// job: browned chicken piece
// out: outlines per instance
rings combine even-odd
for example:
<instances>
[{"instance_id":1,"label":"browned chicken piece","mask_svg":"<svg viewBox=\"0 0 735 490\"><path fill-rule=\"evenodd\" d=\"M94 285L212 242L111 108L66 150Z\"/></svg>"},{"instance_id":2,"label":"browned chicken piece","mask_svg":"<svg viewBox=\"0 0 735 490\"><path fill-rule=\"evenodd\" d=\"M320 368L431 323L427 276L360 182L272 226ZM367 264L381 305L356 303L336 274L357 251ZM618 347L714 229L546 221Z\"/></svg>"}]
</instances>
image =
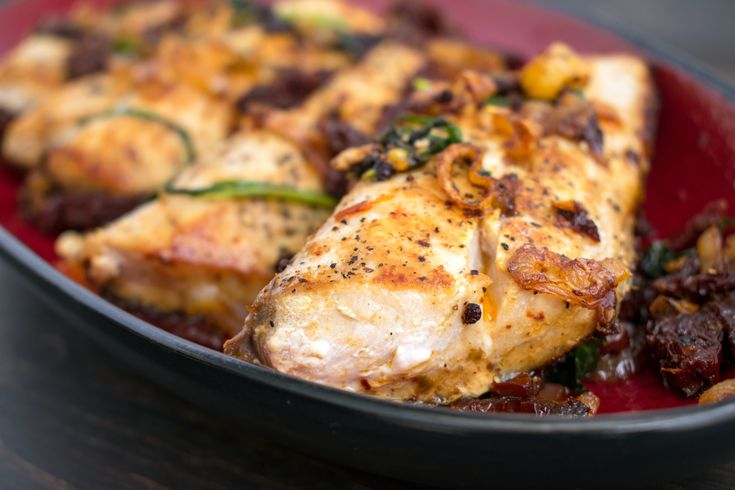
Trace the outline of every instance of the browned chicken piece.
<instances>
[{"instance_id":1,"label":"browned chicken piece","mask_svg":"<svg viewBox=\"0 0 735 490\"><path fill-rule=\"evenodd\" d=\"M278 200L209 198L163 193L160 197L101 229L81 237L75 234L62 235L58 243L59 255L85 269L89 282L117 298L165 312L181 312L191 315L204 314L210 321L231 334L237 331L248 304L274 273L274 268L281 258L291 256L327 216L328 210ZM180 188L201 188L223 180L251 179L318 192L321 185L318 174L306 163L298 150L293 145L267 132L236 135L216 154L183 172L174 184Z\"/></svg>"},{"instance_id":2,"label":"browned chicken piece","mask_svg":"<svg viewBox=\"0 0 735 490\"><path fill-rule=\"evenodd\" d=\"M55 93L66 81L106 70L121 47L126 47L126 57L137 53L136 49L145 46L151 50L160 35L170 29L177 21L185 18L186 10L181 3L173 0L158 0L149 2L134 3L114 12L100 10L89 5L81 5L73 9L67 17L51 19L40 24L35 33L27 37L6 56L0 65L0 138L5 127L16 117L35 106L38 102Z\"/></svg>"},{"instance_id":3,"label":"browned chicken piece","mask_svg":"<svg viewBox=\"0 0 735 490\"><path fill-rule=\"evenodd\" d=\"M98 220L73 220L78 214L70 214L64 201L70 199L79 204L79 196L94 200L101 195L110 203L128 202L132 205L153 194L185 166L194 162L198 156L213 151L229 134L233 119L232 106L184 84L167 84L150 82L140 85L137 90L103 111L86 116L54 136L44 153L44 161L29 176L24 189L25 212L36 225L48 231L72 228L76 229L98 225ZM115 217L102 213L97 216L104 222ZM112 204L107 210L117 210Z\"/></svg>"},{"instance_id":4,"label":"browned chicken piece","mask_svg":"<svg viewBox=\"0 0 735 490\"><path fill-rule=\"evenodd\" d=\"M103 228L85 235L67 233L58 240L57 249L69 268L79 270L91 286L119 299L163 312L183 312L189 315L204 315L211 322L231 335L238 331L249 304L273 275L280 261L293 255L328 216L336 200L322 191L322 177L297 145L275 133L261 129L241 132L227 141L216 154L186 169L158 198ZM322 100L324 113L343 104L355 104L373 113L398 102L406 86L425 59L415 50L390 43L375 47L357 66L344 70L292 113L310 118L315 126L325 114L314 112L313 100ZM265 194L239 196L233 186L266 186ZM395 60L403 68L387 73L381 70L387 59ZM357 123L362 114L354 113L346 122ZM372 135L375 129L363 126Z\"/></svg>"},{"instance_id":5,"label":"browned chicken piece","mask_svg":"<svg viewBox=\"0 0 735 490\"><path fill-rule=\"evenodd\" d=\"M24 40L7 55L0 66L0 110L6 125L12 118L26 110L52 90L58 88L66 79L66 64L68 57L72 50L73 42L62 37L40 34L30 36Z\"/></svg>"},{"instance_id":6,"label":"browned chicken piece","mask_svg":"<svg viewBox=\"0 0 735 490\"><path fill-rule=\"evenodd\" d=\"M7 129L3 144L3 155L7 161L15 166L25 169L35 167L40 161L50 142L56 139L79 122L82 118L103 112L114 105L121 97L130 92L132 84L128 77L105 74L101 74L82 78L64 85L45 98L43 102L12 122Z\"/></svg>"},{"instance_id":7,"label":"browned chicken piece","mask_svg":"<svg viewBox=\"0 0 735 490\"><path fill-rule=\"evenodd\" d=\"M461 130L462 141L436 150L424 167L406 171L406 132L400 145L383 142L363 149L371 160L390 162L392 171L365 175L283 272L279 273L258 296L240 334L225 345L225 353L316 382L393 399L444 403L485 393L495 382L538 367L567 352L597 328L609 328L634 260L633 226L647 164L646 146L654 94L648 69L640 59L624 55L579 57L563 45L555 45L523 68L517 83L532 97L516 112L489 96L497 89L491 80L474 73L463 73L443 102L425 96L426 110L452 124L429 119L426 128L437 128L411 141L415 157L428 154L437 141L450 141L454 126ZM364 165L365 157L351 150L335 160L338 167L355 158Z\"/></svg>"},{"instance_id":8,"label":"browned chicken piece","mask_svg":"<svg viewBox=\"0 0 735 490\"><path fill-rule=\"evenodd\" d=\"M355 61L349 55L306 38L297 38L293 33L269 32L260 24L251 22L230 31L217 31L206 37L170 36L161 42L156 56L135 66L120 68L98 79L83 80L65 89L11 125L4 149L6 157L16 165L35 168L24 189L24 207L27 215L39 228L49 231L90 228L110 221L154 193L186 165L216 148L234 127L235 103L254 92L261 111L263 103L286 107L300 101L326 79L325 75ZM272 86L279 91L268 99L259 88ZM251 105L238 103L240 111L249 112ZM89 212L79 212L80 205ZM187 29L204 29L199 25Z\"/></svg>"}]
</instances>

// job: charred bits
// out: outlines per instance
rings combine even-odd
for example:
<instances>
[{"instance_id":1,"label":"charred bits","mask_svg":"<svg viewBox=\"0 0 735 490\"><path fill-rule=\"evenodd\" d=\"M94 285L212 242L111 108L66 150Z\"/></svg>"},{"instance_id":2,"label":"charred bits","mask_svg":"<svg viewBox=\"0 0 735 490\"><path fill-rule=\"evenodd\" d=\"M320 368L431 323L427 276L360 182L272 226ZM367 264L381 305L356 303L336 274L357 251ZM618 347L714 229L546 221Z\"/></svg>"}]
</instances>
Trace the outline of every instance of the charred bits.
<instances>
[{"instance_id":1,"label":"charred bits","mask_svg":"<svg viewBox=\"0 0 735 490\"><path fill-rule=\"evenodd\" d=\"M588 237L597 243L601 240L597 226L589 216L587 211L582 204L576 201L560 201L552 204L556 212L558 224L562 227L571 229Z\"/></svg>"},{"instance_id":2,"label":"charred bits","mask_svg":"<svg viewBox=\"0 0 735 490\"><path fill-rule=\"evenodd\" d=\"M477 323L481 319L482 315L482 309L480 305L475 303L467 303L464 308L462 315L462 320L464 324L472 324Z\"/></svg>"}]
</instances>

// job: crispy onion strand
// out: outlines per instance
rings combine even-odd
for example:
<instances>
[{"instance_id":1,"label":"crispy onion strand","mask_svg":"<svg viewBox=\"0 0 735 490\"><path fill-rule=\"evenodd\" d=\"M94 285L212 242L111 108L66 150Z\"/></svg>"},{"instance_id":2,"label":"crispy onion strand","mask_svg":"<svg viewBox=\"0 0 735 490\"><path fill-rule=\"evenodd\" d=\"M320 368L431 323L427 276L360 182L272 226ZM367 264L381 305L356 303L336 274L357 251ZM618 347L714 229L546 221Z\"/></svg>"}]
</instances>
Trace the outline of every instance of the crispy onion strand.
<instances>
[{"instance_id":1,"label":"crispy onion strand","mask_svg":"<svg viewBox=\"0 0 735 490\"><path fill-rule=\"evenodd\" d=\"M555 296L570 303L594 310L598 313L598 320L603 329L611 324L615 317L616 301L616 289L619 284L630 277L630 270L618 259L607 259L600 261L582 258L574 259L555 253L545 248L526 243L515 251L509 260L508 271L513 279L521 288Z\"/></svg>"},{"instance_id":2,"label":"crispy onion strand","mask_svg":"<svg viewBox=\"0 0 735 490\"><path fill-rule=\"evenodd\" d=\"M496 180L482 172L482 165L481 152L476 146L464 143L451 145L436 156L437 177L443 189L451 201L458 204L465 210L481 212L491 208L493 204L493 193L497 185ZM453 181L452 172L454 165L461 162L470 164L468 175L468 180L471 184L484 190L484 195L479 199L468 198L462 194Z\"/></svg>"}]
</instances>

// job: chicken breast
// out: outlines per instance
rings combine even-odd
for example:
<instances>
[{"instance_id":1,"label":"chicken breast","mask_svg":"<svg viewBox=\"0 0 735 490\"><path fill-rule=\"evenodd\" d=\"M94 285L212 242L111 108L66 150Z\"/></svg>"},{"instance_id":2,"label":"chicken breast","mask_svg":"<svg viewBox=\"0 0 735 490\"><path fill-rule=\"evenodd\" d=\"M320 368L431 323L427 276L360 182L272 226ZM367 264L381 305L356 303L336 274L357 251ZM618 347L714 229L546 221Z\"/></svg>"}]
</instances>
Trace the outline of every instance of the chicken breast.
<instances>
[{"instance_id":1,"label":"chicken breast","mask_svg":"<svg viewBox=\"0 0 735 490\"><path fill-rule=\"evenodd\" d=\"M127 78L102 74L87 77L67 84L45 98L43 102L12 122L7 129L2 148L4 158L15 166L22 168L31 168L38 164L47 148L48 142L58 139L60 135L75 125L83 118L103 112L114 105L120 98L131 90L131 83Z\"/></svg>"},{"instance_id":2,"label":"chicken breast","mask_svg":"<svg viewBox=\"0 0 735 490\"><path fill-rule=\"evenodd\" d=\"M68 261L84 268L89 283L118 299L154 308L162 312L183 312L190 315L202 314L219 327L232 334L236 332L248 305L274 272L274 268L280 259L292 255L327 216L328 210L283 201L252 199L212 199L183 195L164 194L106 227L80 238L76 235L61 235L58 246L58 253ZM304 160L297 148L283 139L266 132L236 135L214 156L184 171L175 183L178 188L201 188L223 180L248 179L315 191L320 189L321 183L318 175Z\"/></svg>"},{"instance_id":3,"label":"chicken breast","mask_svg":"<svg viewBox=\"0 0 735 490\"><path fill-rule=\"evenodd\" d=\"M48 232L92 227L111 220L153 194L183 168L196 160L198 156L213 151L230 133L233 121L232 106L183 84L168 84L149 82L102 111L77 120L66 129L60 120L61 129L46 147L42 165L36 167L26 180L22 196L25 215L40 228Z\"/></svg>"},{"instance_id":4,"label":"chicken breast","mask_svg":"<svg viewBox=\"0 0 735 490\"><path fill-rule=\"evenodd\" d=\"M230 336L239 330L246 308L273 275L280 260L291 257L329 215L336 199L323 193L321 176L295 143L270 130L244 130L228 140L215 156L204 159L183 171L168 189L155 200L101 229L86 235L66 234L59 239L57 249L69 268L79 272L91 286L116 298L163 312L183 312L189 315L201 314ZM324 114L337 108L346 100L362 104L366 111L377 112L399 101L404 91L392 88L405 86L423 63L423 57L416 51L393 44L376 48L356 66L346 69L312 97L322 101ZM206 189L232 181L285 186L288 192L307 192L313 201L294 202L289 198L240 198L229 196L186 195L188 190ZM395 71L390 77L374 69L384 64L386 55L402 61L409 69ZM290 112L309 115L316 126L322 113L315 116L311 99ZM357 74L370 77L371 83L347 85ZM355 112L347 122L357 124L362 115ZM363 126L371 135L375 129ZM321 203L316 208L313 199Z\"/></svg>"},{"instance_id":5,"label":"chicken breast","mask_svg":"<svg viewBox=\"0 0 735 490\"><path fill-rule=\"evenodd\" d=\"M517 111L495 105L476 105L486 99L477 75L467 74L454 87L448 106L479 94L477 100L441 114L461 129L463 143L451 145L421 168L378 182L362 179L288 266L259 294L240 334L225 344L225 353L316 382L388 398L442 403L486 392L494 382L543 365L571 349L593 332L598 324L609 325L633 260L633 225L647 165L645 143L653 94L649 73L643 61L629 56L601 56L582 60L558 45L524 68L519 80L527 94L556 101L553 105L530 101ZM569 118L562 97L571 97L570 86L584 91L573 103L584 110ZM476 196L483 185L492 190L488 207ZM474 170L464 177L459 169L464 161L472 161ZM383 156L389 160L400 153L394 149Z\"/></svg>"},{"instance_id":6,"label":"chicken breast","mask_svg":"<svg viewBox=\"0 0 735 490\"><path fill-rule=\"evenodd\" d=\"M356 55L323 40L321 27L313 33L296 33L297 29L273 28L275 12L269 9L226 4L203 9L202 14L190 17L177 34L168 36L160 42L154 56L131 67L123 67L107 74L106 85L125 86L125 90L104 90L89 97L84 87L100 86L94 83L67 90L11 125L4 149L9 161L35 169L25 185L23 202L26 215L41 229L50 232L68 229L86 229L106 223L148 197L186 165L215 148L233 128L236 115L262 114L271 107L289 108L298 103L325 80L331 72L355 63ZM341 36L364 32L364 24L378 33L382 22L360 9L346 8L342 2L325 2L334 18L349 14L357 16ZM153 11L170 12L166 2L162 2ZM129 29L121 24L119 36L126 36ZM300 5L293 8L293 16L300 18ZM326 100L323 107L335 107L334 100ZM76 211L80 207L93 211L82 213ZM408 69L416 70L415 63L409 62ZM406 77L402 70L394 78Z\"/></svg>"},{"instance_id":7,"label":"chicken breast","mask_svg":"<svg viewBox=\"0 0 735 490\"><path fill-rule=\"evenodd\" d=\"M22 113L51 90L60 86L66 78L66 63L73 44L70 40L50 35L36 34L26 38L7 55L0 67L0 110L11 116Z\"/></svg>"},{"instance_id":8,"label":"chicken breast","mask_svg":"<svg viewBox=\"0 0 735 490\"><path fill-rule=\"evenodd\" d=\"M126 60L133 55L143 55L145 50L151 51L162 35L174 27L177 21L183 21L187 13L182 4L173 0L158 0L153 2L135 3L114 12L101 10L88 5L78 5L64 18L54 18L40 24L35 33L27 37L7 55L0 66L0 138L3 129L16 117L35 106L38 102L55 93L69 80L105 70L112 61L115 51L127 46L125 54Z\"/></svg>"},{"instance_id":9,"label":"chicken breast","mask_svg":"<svg viewBox=\"0 0 735 490\"><path fill-rule=\"evenodd\" d=\"M153 82L140 87L134 94L106 112L92 115L57 137L48 150L42 170L53 184L69 192L97 191L115 194L152 194L187 164L195 160L197 155L205 155L217 147L229 133L232 123L232 111L228 104L210 97L186 85L157 84Z\"/></svg>"}]
</instances>

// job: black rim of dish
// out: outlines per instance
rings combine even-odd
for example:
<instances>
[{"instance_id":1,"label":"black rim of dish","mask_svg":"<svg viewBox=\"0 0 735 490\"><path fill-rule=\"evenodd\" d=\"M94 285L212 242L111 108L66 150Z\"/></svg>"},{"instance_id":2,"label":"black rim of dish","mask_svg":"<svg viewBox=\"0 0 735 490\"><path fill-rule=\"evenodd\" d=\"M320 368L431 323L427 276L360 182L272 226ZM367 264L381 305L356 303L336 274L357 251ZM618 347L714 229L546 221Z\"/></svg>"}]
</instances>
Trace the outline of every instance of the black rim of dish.
<instances>
[{"instance_id":1,"label":"black rim of dish","mask_svg":"<svg viewBox=\"0 0 735 490\"><path fill-rule=\"evenodd\" d=\"M244 362L178 337L138 318L115 306L71 280L35 253L4 228L0 226L0 252L10 263L23 272L28 272L57 293L103 315L118 325L150 342L202 363L296 395L315 399L343 408L372 414L424 430L450 431L457 434L470 433L575 434L591 436L616 435L645 432L684 432L735 420L735 399L711 405L670 408L608 415L579 419L554 416L543 417L521 414L491 414L487 415L453 411L447 408L422 406L393 402L317 384L279 373L273 370ZM731 102L735 102L735 85L685 56L651 42L642 35L609 22L570 10L557 10L611 32L635 46L653 59L667 64L694 77L698 81L720 93ZM548 9L545 5L537 8Z\"/></svg>"}]
</instances>

